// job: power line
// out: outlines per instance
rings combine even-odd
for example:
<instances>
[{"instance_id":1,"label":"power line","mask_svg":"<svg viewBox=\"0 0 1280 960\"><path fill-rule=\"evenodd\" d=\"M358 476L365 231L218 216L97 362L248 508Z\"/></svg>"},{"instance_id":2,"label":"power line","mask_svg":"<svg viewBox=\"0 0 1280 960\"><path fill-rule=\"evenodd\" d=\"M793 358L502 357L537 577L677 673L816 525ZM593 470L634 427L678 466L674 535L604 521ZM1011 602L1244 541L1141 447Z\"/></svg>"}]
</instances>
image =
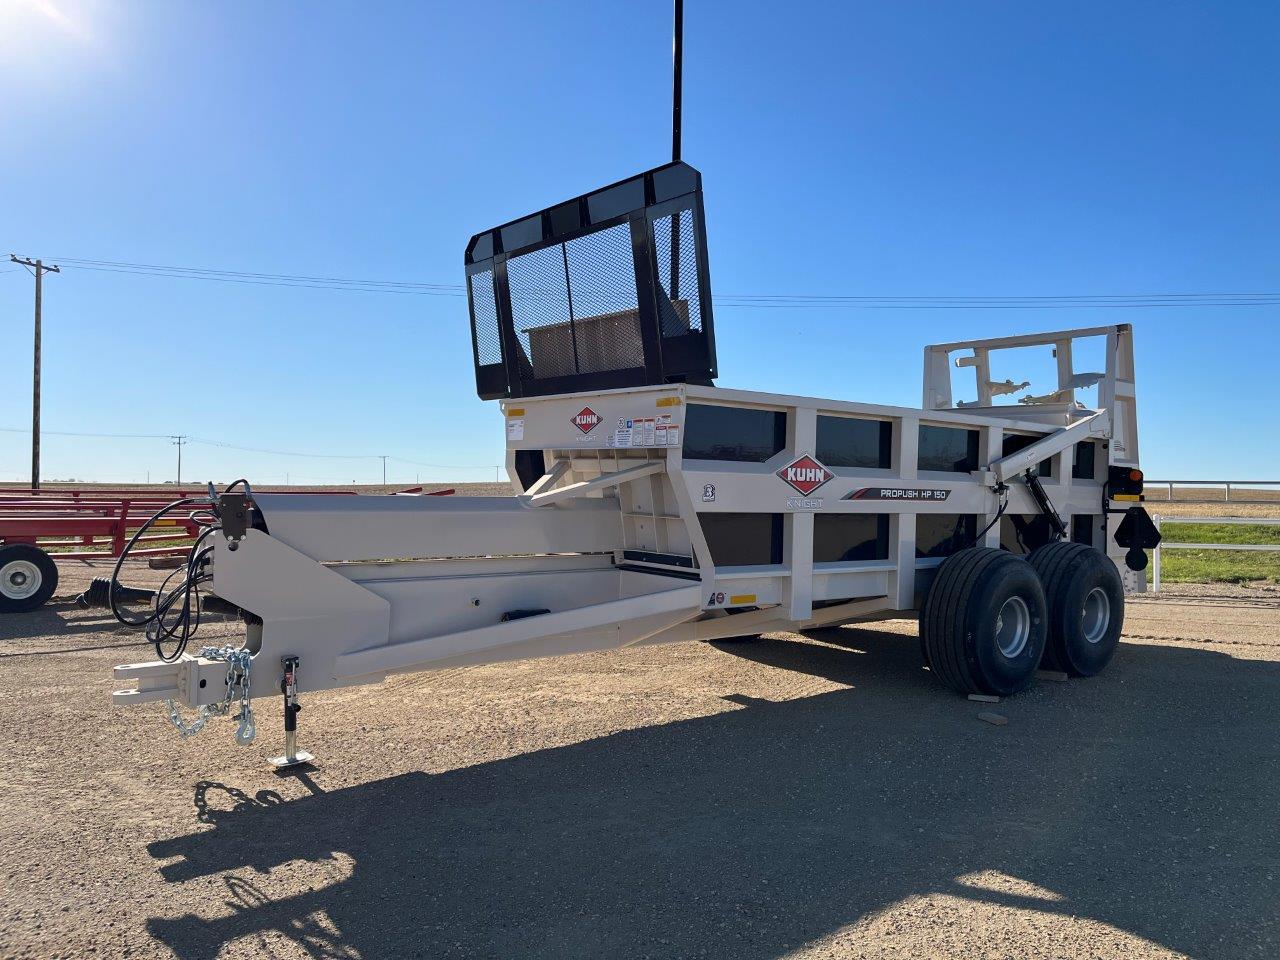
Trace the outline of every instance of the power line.
<instances>
[{"instance_id":1,"label":"power line","mask_svg":"<svg viewBox=\"0 0 1280 960\"><path fill-rule=\"evenodd\" d=\"M437 284L415 281L392 281L301 275L294 275L176 266L171 266L115 261L65 258L67 263L90 265L148 269L159 271L293 281L327 282L376 286L413 287L458 290L463 289L461 284Z\"/></svg>"},{"instance_id":2,"label":"power line","mask_svg":"<svg viewBox=\"0 0 1280 960\"><path fill-rule=\"evenodd\" d=\"M378 455L323 454L288 451L237 445L225 442L196 437L192 437L189 442L203 445L245 452L304 458L325 459L369 460L377 459Z\"/></svg>"},{"instance_id":3,"label":"power line","mask_svg":"<svg viewBox=\"0 0 1280 960\"><path fill-rule=\"evenodd\" d=\"M183 445L198 444L237 451L296 458L322 459L367 460L384 459L413 465L438 469L469 470L487 470L493 468L495 464L472 464L466 465L430 463L389 455L353 454L328 454L292 451L237 445L226 442L186 435L83 432L44 430L43 434L81 438L137 439L166 439L176 442L180 436ZM30 430L22 428L0 427L0 432L10 433L29 434Z\"/></svg>"},{"instance_id":4,"label":"power line","mask_svg":"<svg viewBox=\"0 0 1280 960\"><path fill-rule=\"evenodd\" d=\"M102 438L135 439L169 439L172 435L167 434L142 434L74 432L50 430L41 430L44 435ZM31 430L24 428L0 427L0 432L29 434Z\"/></svg>"},{"instance_id":5,"label":"power line","mask_svg":"<svg viewBox=\"0 0 1280 960\"><path fill-rule=\"evenodd\" d=\"M765 309L1063 309L1070 308L1115 309L1188 307L1254 307L1280 304L1280 293L1196 293L1009 295L932 296L924 295L766 294L720 294L713 301L719 307ZM427 296L465 297L465 285L242 271L81 258L59 258L67 268L138 275L228 283Z\"/></svg>"},{"instance_id":6,"label":"power line","mask_svg":"<svg viewBox=\"0 0 1280 960\"><path fill-rule=\"evenodd\" d=\"M201 280L248 285L285 287L372 293L392 293L434 296L460 297L465 294L460 286L456 291L445 288L425 287L421 289L389 283L385 286L364 286L355 281L347 284L305 282L301 277L296 280L275 280L176 272L165 272L153 270L78 264L68 262L66 266L70 269L87 270L147 276Z\"/></svg>"}]
</instances>

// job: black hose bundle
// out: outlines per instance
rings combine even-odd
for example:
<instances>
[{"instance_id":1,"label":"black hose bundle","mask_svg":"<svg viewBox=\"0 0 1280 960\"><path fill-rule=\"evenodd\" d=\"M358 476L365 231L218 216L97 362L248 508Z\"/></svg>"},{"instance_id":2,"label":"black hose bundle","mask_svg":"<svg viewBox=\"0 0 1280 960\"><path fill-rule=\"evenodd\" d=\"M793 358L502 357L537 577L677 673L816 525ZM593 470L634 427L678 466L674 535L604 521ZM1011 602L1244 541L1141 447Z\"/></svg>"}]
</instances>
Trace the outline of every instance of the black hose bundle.
<instances>
[{"instance_id":1,"label":"black hose bundle","mask_svg":"<svg viewBox=\"0 0 1280 960\"><path fill-rule=\"evenodd\" d=\"M172 662L180 658L200 625L200 587L212 580L211 566L213 545L203 545L210 535L221 528L218 499L211 482L208 497L187 497L170 503L145 522L133 535L122 551L113 569L107 590L107 603L114 617L125 626L145 628L148 641L152 643L160 660ZM144 616L132 617L121 611L118 603L135 598L139 591L120 585L119 579L123 564L138 541L158 520L183 506L194 506L190 517L205 527L192 545L185 565L174 570L152 597L152 610ZM250 488L246 480L240 479L226 487L224 494L241 484L248 493ZM166 653L164 646L173 642L174 648ZM171 587L174 580L180 573L182 578Z\"/></svg>"}]
</instances>

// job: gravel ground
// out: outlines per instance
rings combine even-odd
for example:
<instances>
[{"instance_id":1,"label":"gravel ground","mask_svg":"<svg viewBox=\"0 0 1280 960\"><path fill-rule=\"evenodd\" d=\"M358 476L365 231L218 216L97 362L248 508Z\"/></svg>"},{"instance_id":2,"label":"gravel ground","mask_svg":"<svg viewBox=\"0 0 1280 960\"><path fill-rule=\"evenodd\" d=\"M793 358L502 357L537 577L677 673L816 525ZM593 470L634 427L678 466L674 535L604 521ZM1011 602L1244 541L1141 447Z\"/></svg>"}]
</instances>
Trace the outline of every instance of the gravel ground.
<instances>
[{"instance_id":1,"label":"gravel ground","mask_svg":"<svg viewBox=\"0 0 1280 960\"><path fill-rule=\"evenodd\" d=\"M258 743L237 748L225 719L183 743L155 707L112 709L110 666L146 656L133 634L67 602L101 568L67 567L57 600L40 612L0 618L0 727L9 746L0 755L0 957L342 958L455 957L991 958L1280 957L1280 739L1280 591L1180 586L1130 604L1124 644L1103 678L1037 686L992 708L943 693L920 666L913 622L899 621L728 645L687 644L427 674L306 698L301 743L321 757L313 771L280 777L263 760L278 749L279 703L261 702ZM976 714L993 709L1009 719L1004 727L980 722ZM225 623L207 636L235 634Z\"/></svg>"}]
</instances>

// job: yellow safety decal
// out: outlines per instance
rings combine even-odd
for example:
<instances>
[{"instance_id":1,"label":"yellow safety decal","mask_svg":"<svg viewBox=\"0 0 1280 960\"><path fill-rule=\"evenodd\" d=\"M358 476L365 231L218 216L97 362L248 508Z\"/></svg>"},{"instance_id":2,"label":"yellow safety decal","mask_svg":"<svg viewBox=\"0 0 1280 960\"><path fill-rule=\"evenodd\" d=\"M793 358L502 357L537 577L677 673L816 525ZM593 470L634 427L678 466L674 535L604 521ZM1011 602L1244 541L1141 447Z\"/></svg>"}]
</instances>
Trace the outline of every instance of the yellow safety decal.
<instances>
[{"instance_id":1,"label":"yellow safety decal","mask_svg":"<svg viewBox=\"0 0 1280 960\"><path fill-rule=\"evenodd\" d=\"M521 407L508 408L506 412L506 417L521 417L525 415L525 409Z\"/></svg>"},{"instance_id":2,"label":"yellow safety decal","mask_svg":"<svg viewBox=\"0 0 1280 960\"><path fill-rule=\"evenodd\" d=\"M757 599L757 595L753 594L743 594L741 595L732 595L729 599L730 604L738 605L741 604L751 604L755 603Z\"/></svg>"},{"instance_id":3,"label":"yellow safety decal","mask_svg":"<svg viewBox=\"0 0 1280 960\"><path fill-rule=\"evenodd\" d=\"M683 405L680 397L675 396L659 397L656 402L656 406L660 408L665 407L671 407Z\"/></svg>"},{"instance_id":4,"label":"yellow safety decal","mask_svg":"<svg viewBox=\"0 0 1280 960\"><path fill-rule=\"evenodd\" d=\"M1128 501L1137 502L1141 500L1140 495L1124 494L1113 494L1110 499L1117 501Z\"/></svg>"}]
</instances>

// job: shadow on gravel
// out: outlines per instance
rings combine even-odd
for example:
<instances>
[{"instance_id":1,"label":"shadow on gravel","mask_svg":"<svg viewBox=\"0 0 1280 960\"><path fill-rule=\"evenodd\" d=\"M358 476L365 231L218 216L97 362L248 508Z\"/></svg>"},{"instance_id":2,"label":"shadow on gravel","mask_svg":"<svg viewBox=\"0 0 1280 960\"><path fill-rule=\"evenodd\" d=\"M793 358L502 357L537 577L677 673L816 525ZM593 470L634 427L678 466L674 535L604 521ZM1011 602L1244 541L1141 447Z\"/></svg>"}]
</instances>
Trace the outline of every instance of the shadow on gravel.
<instances>
[{"instance_id":1,"label":"shadow on gravel","mask_svg":"<svg viewBox=\"0 0 1280 960\"><path fill-rule=\"evenodd\" d=\"M915 643L898 635L847 628L813 632L814 642L769 640L723 647L723 653L836 681L850 688L779 703L747 698L724 714L641 729L437 775L409 774L326 793L287 802L267 791L253 797L219 784L201 784L196 801L205 830L150 845L163 876L174 884L223 874L230 916L152 918L147 930L185 960L213 959L226 942L272 929L315 957L677 957L775 958L912 895L932 893L1094 919L1199 959L1274 956L1280 939L1280 847L1274 823L1280 804L1280 665L1244 661L1196 649L1124 644L1106 678L1043 686L998 708L1012 719L997 729L973 719L982 706L943 694L920 668ZM351 858L351 876L320 889L272 900L243 870L283 870L290 861L323 861L339 853ZM1045 899L993 892L964 882L966 875L991 869L1046 889Z\"/></svg>"},{"instance_id":2,"label":"shadow on gravel","mask_svg":"<svg viewBox=\"0 0 1280 960\"><path fill-rule=\"evenodd\" d=\"M120 625L108 611L86 611L70 600L47 604L37 610L23 613L5 614L2 639L62 636L90 633L101 633L118 628L121 632L128 629Z\"/></svg>"}]
</instances>

